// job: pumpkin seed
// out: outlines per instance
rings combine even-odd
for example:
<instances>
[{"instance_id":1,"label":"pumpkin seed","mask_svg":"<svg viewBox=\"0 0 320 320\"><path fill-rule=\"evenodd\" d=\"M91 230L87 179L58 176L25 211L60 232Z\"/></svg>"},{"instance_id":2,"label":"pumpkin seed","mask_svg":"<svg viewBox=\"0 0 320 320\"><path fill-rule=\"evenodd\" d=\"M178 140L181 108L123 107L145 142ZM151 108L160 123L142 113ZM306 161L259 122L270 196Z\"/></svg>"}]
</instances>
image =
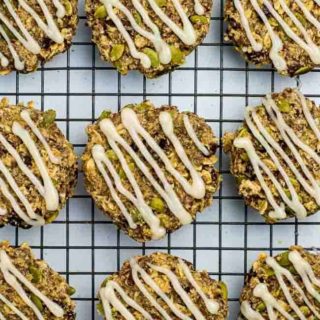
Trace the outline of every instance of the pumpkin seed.
<instances>
[{"instance_id":1,"label":"pumpkin seed","mask_svg":"<svg viewBox=\"0 0 320 320\"><path fill-rule=\"evenodd\" d=\"M118 159L118 157L115 152L111 149L107 150L106 153L107 157L111 160L115 160L114 161Z\"/></svg>"},{"instance_id":2,"label":"pumpkin seed","mask_svg":"<svg viewBox=\"0 0 320 320\"><path fill-rule=\"evenodd\" d=\"M299 13L295 13L295 15L297 18L305 28L306 24L307 26L307 21L304 16Z\"/></svg>"},{"instance_id":3,"label":"pumpkin seed","mask_svg":"<svg viewBox=\"0 0 320 320\"><path fill-rule=\"evenodd\" d=\"M157 211L162 212L164 209L164 203L161 198L157 197L154 197L151 201L150 205L151 207L152 208Z\"/></svg>"},{"instance_id":4,"label":"pumpkin seed","mask_svg":"<svg viewBox=\"0 0 320 320\"><path fill-rule=\"evenodd\" d=\"M266 308L266 306L264 302L260 302L257 306L257 308L256 308L258 312L261 312L265 310Z\"/></svg>"},{"instance_id":5,"label":"pumpkin seed","mask_svg":"<svg viewBox=\"0 0 320 320\"><path fill-rule=\"evenodd\" d=\"M69 288L67 290L67 294L70 296L74 295L76 293L76 289L73 287L69 286Z\"/></svg>"},{"instance_id":6,"label":"pumpkin seed","mask_svg":"<svg viewBox=\"0 0 320 320\"><path fill-rule=\"evenodd\" d=\"M239 132L238 137L243 137L247 135L249 134L247 133L249 133L247 128L246 127L242 127L244 128L241 128Z\"/></svg>"},{"instance_id":7,"label":"pumpkin seed","mask_svg":"<svg viewBox=\"0 0 320 320\"><path fill-rule=\"evenodd\" d=\"M40 298L34 294L31 294L30 300L31 298L31 300L35 305L38 309L39 311L43 311L43 307L44 309L42 302Z\"/></svg>"},{"instance_id":8,"label":"pumpkin seed","mask_svg":"<svg viewBox=\"0 0 320 320\"><path fill-rule=\"evenodd\" d=\"M279 264L283 267L286 267L291 266L291 263L289 259L289 251L285 252L279 255L278 259L277 259Z\"/></svg>"},{"instance_id":9,"label":"pumpkin seed","mask_svg":"<svg viewBox=\"0 0 320 320\"><path fill-rule=\"evenodd\" d=\"M163 7L167 5L167 0L156 0L156 2L159 7Z\"/></svg>"},{"instance_id":10,"label":"pumpkin seed","mask_svg":"<svg viewBox=\"0 0 320 320\"><path fill-rule=\"evenodd\" d=\"M306 316L310 314L310 311L308 307L306 306L302 306L299 308L300 310L303 314L304 315Z\"/></svg>"},{"instance_id":11,"label":"pumpkin seed","mask_svg":"<svg viewBox=\"0 0 320 320\"><path fill-rule=\"evenodd\" d=\"M115 61L119 60L122 56L124 52L125 47L124 44L117 44L112 47L110 57L111 61Z\"/></svg>"},{"instance_id":12,"label":"pumpkin seed","mask_svg":"<svg viewBox=\"0 0 320 320\"><path fill-rule=\"evenodd\" d=\"M140 14L136 11L134 13L133 11L133 16L137 24L140 25L142 24L142 18Z\"/></svg>"},{"instance_id":13,"label":"pumpkin seed","mask_svg":"<svg viewBox=\"0 0 320 320\"><path fill-rule=\"evenodd\" d=\"M100 301L97 305L97 310L100 315L104 316L105 313L104 310L103 306L101 302Z\"/></svg>"},{"instance_id":14,"label":"pumpkin seed","mask_svg":"<svg viewBox=\"0 0 320 320\"><path fill-rule=\"evenodd\" d=\"M284 99L282 99L278 101L278 107L281 112L286 113L290 112L291 108L289 101Z\"/></svg>"},{"instance_id":15,"label":"pumpkin seed","mask_svg":"<svg viewBox=\"0 0 320 320\"><path fill-rule=\"evenodd\" d=\"M193 23L207 24L208 22L208 18L205 16L194 15L190 17L190 21Z\"/></svg>"},{"instance_id":16,"label":"pumpkin seed","mask_svg":"<svg viewBox=\"0 0 320 320\"><path fill-rule=\"evenodd\" d=\"M98 119L99 120L106 119L104 118L109 118L112 112L109 110L105 110L103 111L102 111Z\"/></svg>"},{"instance_id":17,"label":"pumpkin seed","mask_svg":"<svg viewBox=\"0 0 320 320\"><path fill-rule=\"evenodd\" d=\"M174 46L170 46L171 54L171 62L174 64L180 65L184 63L185 59L185 56L183 52L178 48Z\"/></svg>"},{"instance_id":18,"label":"pumpkin seed","mask_svg":"<svg viewBox=\"0 0 320 320\"><path fill-rule=\"evenodd\" d=\"M223 299L227 300L228 298L228 290L226 284L223 282L219 282L219 286L221 290L221 294L223 298Z\"/></svg>"},{"instance_id":19,"label":"pumpkin seed","mask_svg":"<svg viewBox=\"0 0 320 320\"><path fill-rule=\"evenodd\" d=\"M302 67L296 70L294 74L295 75L301 75L306 73L312 70L312 67L307 66L303 66L305 67Z\"/></svg>"},{"instance_id":20,"label":"pumpkin seed","mask_svg":"<svg viewBox=\"0 0 320 320\"><path fill-rule=\"evenodd\" d=\"M104 5L99 6L96 10L95 9L94 17L100 19L106 18L107 16L107 11Z\"/></svg>"},{"instance_id":21,"label":"pumpkin seed","mask_svg":"<svg viewBox=\"0 0 320 320\"><path fill-rule=\"evenodd\" d=\"M143 51L149 58L151 62L151 66L155 68L159 67L160 63L159 57L157 53L157 52L150 48L144 48Z\"/></svg>"},{"instance_id":22,"label":"pumpkin seed","mask_svg":"<svg viewBox=\"0 0 320 320\"><path fill-rule=\"evenodd\" d=\"M56 220L57 216L58 218L59 212L57 209L56 211L54 211L50 212L50 216L46 219L46 222L49 224Z\"/></svg>"},{"instance_id":23,"label":"pumpkin seed","mask_svg":"<svg viewBox=\"0 0 320 320\"><path fill-rule=\"evenodd\" d=\"M46 111L45 111L43 115L42 124L43 127L48 127L53 123L54 123L56 116L56 111L51 109Z\"/></svg>"},{"instance_id":24,"label":"pumpkin seed","mask_svg":"<svg viewBox=\"0 0 320 320\"><path fill-rule=\"evenodd\" d=\"M67 16L68 16L72 15L73 11L73 9L72 5L69 1L65 1L64 4L64 5L66 12Z\"/></svg>"},{"instance_id":25,"label":"pumpkin seed","mask_svg":"<svg viewBox=\"0 0 320 320\"><path fill-rule=\"evenodd\" d=\"M41 281L42 275L41 270L35 266L30 266L29 269L29 271L32 276L32 282L35 283L39 283Z\"/></svg>"}]
</instances>

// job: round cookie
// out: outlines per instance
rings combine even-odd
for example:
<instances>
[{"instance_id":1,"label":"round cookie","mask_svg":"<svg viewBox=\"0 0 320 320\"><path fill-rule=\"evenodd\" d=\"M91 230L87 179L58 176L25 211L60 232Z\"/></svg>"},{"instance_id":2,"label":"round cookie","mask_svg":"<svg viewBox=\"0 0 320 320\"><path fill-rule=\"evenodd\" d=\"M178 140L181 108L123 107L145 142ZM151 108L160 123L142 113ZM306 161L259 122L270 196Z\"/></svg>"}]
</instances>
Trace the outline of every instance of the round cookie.
<instances>
[{"instance_id":1,"label":"round cookie","mask_svg":"<svg viewBox=\"0 0 320 320\"><path fill-rule=\"evenodd\" d=\"M36 320L40 319L49 320L74 320L76 316L75 313L75 304L70 297L76 290L67 284L65 279L49 267L46 262L35 258L29 246L25 242L19 248L12 248L8 241L0 242L0 319L21 319Z\"/></svg>"},{"instance_id":2,"label":"round cookie","mask_svg":"<svg viewBox=\"0 0 320 320\"><path fill-rule=\"evenodd\" d=\"M34 109L31 101L26 107L22 104L12 106L7 99L0 100L0 227L8 223L25 228L42 225L52 222L57 217L60 210L72 194L77 178L77 159L73 147L66 139L55 123L55 110L49 110L44 112Z\"/></svg>"},{"instance_id":3,"label":"round cookie","mask_svg":"<svg viewBox=\"0 0 320 320\"><path fill-rule=\"evenodd\" d=\"M262 100L262 105L255 107L247 107L245 111L245 122L235 133L226 133L223 139L224 151L231 154L231 172L237 180L240 195L244 197L246 204L258 210L267 223L271 223L291 217L303 218L317 212L320 207L320 158L319 154L320 140L320 132L319 128L320 114L319 107L313 102L302 95L299 91L292 89L287 89L282 92L268 95Z\"/></svg>"},{"instance_id":4,"label":"round cookie","mask_svg":"<svg viewBox=\"0 0 320 320\"><path fill-rule=\"evenodd\" d=\"M247 276L240 298L241 312L239 319L255 320L282 319L320 319L319 297L320 281L320 257L318 253L309 252L298 246L292 246L289 250L274 257L267 256L266 254L260 254L258 260L254 262L251 270Z\"/></svg>"},{"instance_id":5,"label":"round cookie","mask_svg":"<svg viewBox=\"0 0 320 320\"><path fill-rule=\"evenodd\" d=\"M31 72L37 69L39 64L49 61L52 57L67 50L70 45L78 23L77 10L77 0L50 0L46 1L42 0L16 0L18 1L3 0L0 4L0 75L4 75L16 70L25 73Z\"/></svg>"},{"instance_id":6,"label":"round cookie","mask_svg":"<svg viewBox=\"0 0 320 320\"><path fill-rule=\"evenodd\" d=\"M164 253L157 252L147 256L137 256L125 262L119 272L110 276L103 282L99 291L99 298L100 302L97 307L100 314L107 320L122 320L145 319L149 320L168 319L176 320L181 319L214 320L222 320L227 319L228 311L228 294L226 285L222 282L216 281L210 278L207 272L203 271L196 271L190 263L177 257Z\"/></svg>"},{"instance_id":7,"label":"round cookie","mask_svg":"<svg viewBox=\"0 0 320 320\"><path fill-rule=\"evenodd\" d=\"M217 146L217 140L214 136L212 130L203 119L194 114L185 112L181 113L174 106L163 106L157 109L149 101L139 104L126 106L118 113L112 114L104 111L99 120L87 128L89 139L87 146L82 158L84 162L83 166L86 187L100 209L109 216L118 227L124 231L132 238L140 242L162 238L167 232L176 230L185 224L190 224L198 212L209 206L212 202L212 195L218 189L220 182L220 177L214 167L217 160L215 153Z\"/></svg>"},{"instance_id":8,"label":"round cookie","mask_svg":"<svg viewBox=\"0 0 320 320\"><path fill-rule=\"evenodd\" d=\"M228 24L225 37L226 41L232 41L236 48L247 61L259 65L272 64L275 69L281 74L291 76L299 75L307 72L320 65L320 4L318 0L302 1L288 0L290 1L278 0L263 0L259 2L255 0L228 0L225 7L225 18Z\"/></svg>"},{"instance_id":9,"label":"round cookie","mask_svg":"<svg viewBox=\"0 0 320 320\"><path fill-rule=\"evenodd\" d=\"M211 14L212 0L186 0L182 2L175 0L145 0L141 1L133 0L114 1L110 0L86 0L86 11L89 25L92 29L92 40L98 47L102 59L113 64L121 74L126 74L131 70L138 70L148 78L153 78L172 70L184 63L185 57L189 54L201 43L208 32Z\"/></svg>"}]
</instances>

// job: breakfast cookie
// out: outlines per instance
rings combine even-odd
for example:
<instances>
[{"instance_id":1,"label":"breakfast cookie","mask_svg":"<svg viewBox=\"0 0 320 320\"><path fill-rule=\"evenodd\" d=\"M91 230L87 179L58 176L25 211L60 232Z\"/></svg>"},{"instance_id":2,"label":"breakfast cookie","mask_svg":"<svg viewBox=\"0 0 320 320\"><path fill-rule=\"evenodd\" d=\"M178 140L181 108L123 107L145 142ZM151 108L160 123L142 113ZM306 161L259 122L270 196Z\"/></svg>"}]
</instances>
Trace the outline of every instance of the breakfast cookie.
<instances>
[{"instance_id":1,"label":"breakfast cookie","mask_svg":"<svg viewBox=\"0 0 320 320\"><path fill-rule=\"evenodd\" d=\"M319 297L320 283L320 255L315 253L309 252L298 246L292 246L289 250L274 257L267 256L266 254L261 254L253 266L246 279L245 284L240 297L241 311L240 319L254 320L289 319L320 319Z\"/></svg>"},{"instance_id":2,"label":"breakfast cookie","mask_svg":"<svg viewBox=\"0 0 320 320\"><path fill-rule=\"evenodd\" d=\"M53 221L57 217L60 210L72 194L77 178L77 159L73 147L66 139L55 123L55 110L50 110L42 112L33 108L32 101L26 107L22 104L12 106L6 98L0 102L0 227L8 223L25 228L33 226L40 226Z\"/></svg>"},{"instance_id":3,"label":"breakfast cookie","mask_svg":"<svg viewBox=\"0 0 320 320\"><path fill-rule=\"evenodd\" d=\"M70 296L76 291L67 284L65 279L49 267L46 262L35 258L29 246L25 242L19 248L14 248L6 241L0 243L0 319L9 319L36 320L40 319L47 320L75 320L75 305Z\"/></svg>"},{"instance_id":4,"label":"breakfast cookie","mask_svg":"<svg viewBox=\"0 0 320 320\"><path fill-rule=\"evenodd\" d=\"M248 62L259 65L272 64L280 74L292 76L299 75L307 72L320 65L320 4L319 0L264 0L260 1L254 0L227 0L225 8L225 18L228 24L225 39L233 42L237 50L243 55Z\"/></svg>"},{"instance_id":5,"label":"breakfast cookie","mask_svg":"<svg viewBox=\"0 0 320 320\"><path fill-rule=\"evenodd\" d=\"M103 282L99 291L99 298L98 311L107 320L125 320L144 319L151 320L170 319L174 320L183 319L212 320L223 320L227 319L228 311L228 294L226 285L222 282L216 281L210 278L207 272L203 271L196 271L190 263L177 257L164 253L157 252L147 256L137 256L125 262L120 271L110 276Z\"/></svg>"},{"instance_id":6,"label":"breakfast cookie","mask_svg":"<svg viewBox=\"0 0 320 320\"><path fill-rule=\"evenodd\" d=\"M182 2L178 0L100 0L86 0L86 9L89 25L92 29L92 40L98 47L102 59L113 64L121 74L126 74L131 70L138 70L149 78L153 78L172 70L184 63L185 57L189 54L201 43L208 32L209 28L212 4L212 0L186 0Z\"/></svg>"},{"instance_id":7,"label":"breakfast cookie","mask_svg":"<svg viewBox=\"0 0 320 320\"><path fill-rule=\"evenodd\" d=\"M320 158L319 154L320 146L320 110L316 104L302 95L299 91L292 89L287 89L282 92L268 95L262 100L262 105L255 107L247 107L245 111L245 122L235 133L226 133L223 139L224 150L231 155L231 172L234 176L238 184L240 194L244 197L246 204L258 210L267 223L271 223L291 217L303 218L317 212L320 207Z\"/></svg>"},{"instance_id":8,"label":"breakfast cookie","mask_svg":"<svg viewBox=\"0 0 320 320\"><path fill-rule=\"evenodd\" d=\"M125 106L119 113L112 114L105 111L97 122L87 128L87 132L89 137L87 146L82 158L86 187L100 209L110 217L116 225L134 239L141 242L162 238L167 232L176 230L183 225L191 223L198 212L202 211L212 203L212 195L218 189L220 182L220 177L213 165L218 161L215 153L217 146L217 140L214 136L212 130L203 119L192 113L188 112L180 113L176 107L164 106L156 109L149 101L138 104Z\"/></svg>"},{"instance_id":9,"label":"breakfast cookie","mask_svg":"<svg viewBox=\"0 0 320 320\"><path fill-rule=\"evenodd\" d=\"M77 10L77 0L18 0L14 1L8 0L2 0L0 4L0 75L4 75L16 70L25 73L35 71L40 63L43 63L49 60L54 56L67 50L70 45L78 23Z\"/></svg>"}]
</instances>

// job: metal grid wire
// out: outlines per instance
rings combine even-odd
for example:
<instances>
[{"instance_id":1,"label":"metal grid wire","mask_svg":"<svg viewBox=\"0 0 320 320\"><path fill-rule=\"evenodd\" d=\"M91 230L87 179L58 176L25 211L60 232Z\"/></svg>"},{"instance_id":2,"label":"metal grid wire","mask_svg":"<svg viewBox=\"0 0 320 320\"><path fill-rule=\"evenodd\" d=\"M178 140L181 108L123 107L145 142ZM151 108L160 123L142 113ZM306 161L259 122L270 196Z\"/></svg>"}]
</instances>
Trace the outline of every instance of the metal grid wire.
<instances>
[{"instance_id":1,"label":"metal grid wire","mask_svg":"<svg viewBox=\"0 0 320 320\"><path fill-rule=\"evenodd\" d=\"M77 290L75 297L79 319L85 320L98 318L95 309L97 288L103 279L120 268L124 260L136 254L142 254L160 250L181 256L193 262L198 269L207 269L212 277L225 281L229 286L230 319L235 319L238 312L238 299L245 273L260 251L271 253L284 249L293 244L301 244L308 248L320 246L320 219L317 215L300 222L292 220L273 226L266 226L257 214L251 213L237 194L234 182L229 172L229 163L219 147L219 169L225 179L219 191L214 197L214 205L204 213L198 216L197 221L162 240L141 245L129 239L115 228L96 208L83 188L81 172L75 196L70 200L56 222L40 229L20 230L8 226L0 230L0 240L9 239L15 246L27 240L40 258L46 259L52 267L64 275ZM225 131L234 129L242 122L244 105L256 104L265 93L280 90L287 86L296 86L295 80L278 77L271 68L258 69L247 65L234 50L231 45L223 42L223 3L215 0L210 34L188 59L186 65L171 74L163 76L156 80L147 80L136 73L122 77L110 66L101 62L96 49L91 43L89 30L85 27L84 4L80 2L80 22L78 32L69 51L44 66L32 75L14 74L0 78L0 96L9 96L12 102L34 100L39 108L56 108L59 126L74 145L78 154L82 153L86 140L84 128L93 122L105 107L111 108L115 111L127 103L150 99L157 105L169 103L194 112L205 118L220 138ZM319 102L319 90L320 86L318 69L302 77L302 91Z\"/></svg>"}]
</instances>

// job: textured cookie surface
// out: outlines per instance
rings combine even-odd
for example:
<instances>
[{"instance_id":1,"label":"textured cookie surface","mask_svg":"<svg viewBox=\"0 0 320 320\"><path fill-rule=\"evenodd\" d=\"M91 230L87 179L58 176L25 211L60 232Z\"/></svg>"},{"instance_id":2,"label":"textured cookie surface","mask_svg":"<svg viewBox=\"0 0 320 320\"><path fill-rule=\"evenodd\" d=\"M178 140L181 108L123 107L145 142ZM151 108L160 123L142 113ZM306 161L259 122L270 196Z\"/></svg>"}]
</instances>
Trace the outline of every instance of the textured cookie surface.
<instances>
[{"instance_id":1,"label":"textured cookie surface","mask_svg":"<svg viewBox=\"0 0 320 320\"><path fill-rule=\"evenodd\" d=\"M66 201L72 194L77 178L77 159L72 146L66 139L55 123L55 112L51 110L42 112L33 108L33 102L26 105L10 105L9 100L3 99L0 103L0 227L8 223L26 228L52 222L57 216L59 211L64 205Z\"/></svg>"},{"instance_id":2,"label":"textured cookie surface","mask_svg":"<svg viewBox=\"0 0 320 320\"><path fill-rule=\"evenodd\" d=\"M94 43L98 46L102 59L112 63L122 74L127 74L131 70L138 70L149 78L153 78L169 71L184 63L186 56L197 46L201 43L208 32L211 13L212 0L187 0L183 1L171 0L144 0L140 1L124 0L113 1L109 0L86 0L86 9L89 25L92 29L93 34L92 38Z\"/></svg>"},{"instance_id":3,"label":"textured cookie surface","mask_svg":"<svg viewBox=\"0 0 320 320\"><path fill-rule=\"evenodd\" d=\"M75 32L78 21L77 12L77 0L16 0L18 1L2 0L0 6L0 75L4 75L16 70L26 73L36 70L39 64L48 61L54 56L67 50L71 43L72 38Z\"/></svg>"},{"instance_id":4,"label":"textured cookie surface","mask_svg":"<svg viewBox=\"0 0 320 320\"><path fill-rule=\"evenodd\" d=\"M287 89L282 92L266 96L263 100L261 105L255 108L247 107L245 113L245 121L243 126L233 133L228 133L223 137L224 151L231 154L231 172L236 178L240 194L244 197L246 204L258 210L265 220L270 223L290 217L304 218L318 211L320 204L319 182L320 178L320 133L319 128L320 114L319 107L296 90Z\"/></svg>"},{"instance_id":5,"label":"textured cookie surface","mask_svg":"<svg viewBox=\"0 0 320 320\"><path fill-rule=\"evenodd\" d=\"M211 129L204 120L191 113L179 113L176 107L166 106L157 109L149 102L136 105L129 105L116 114L108 114L104 112L98 121L87 129L89 140L83 157L86 188L100 209L108 215L113 221L117 225L135 240L142 242L163 237L167 231L173 231L193 220L198 212L211 204L213 193L219 188L220 178L214 166L218 158L214 155L217 145L217 141Z\"/></svg>"},{"instance_id":6,"label":"textured cookie surface","mask_svg":"<svg viewBox=\"0 0 320 320\"><path fill-rule=\"evenodd\" d=\"M240 319L254 320L289 319L317 319L320 317L319 296L318 292L320 288L320 257L318 253L309 252L298 246L292 246L289 250L274 257L267 256L266 254L261 254L253 266L246 279L245 284L240 297L241 311Z\"/></svg>"},{"instance_id":7,"label":"textured cookie surface","mask_svg":"<svg viewBox=\"0 0 320 320\"><path fill-rule=\"evenodd\" d=\"M71 320L75 319L75 305L69 296L74 293L74 289L67 284L64 278L54 271L42 260L36 259L28 245L24 243L20 247L16 248L11 247L7 241L0 242L0 319L23 319L36 320L40 319L51 320Z\"/></svg>"},{"instance_id":8,"label":"textured cookie surface","mask_svg":"<svg viewBox=\"0 0 320 320\"><path fill-rule=\"evenodd\" d=\"M235 44L236 48L249 62L260 65L269 64L271 63L280 74L292 76L305 73L309 71L320 64L320 3L316 0L297 1L293 0L286 1L282 0L264 0L260 1L252 0L228 0L225 7L225 15L228 25L226 33L226 40L230 40Z\"/></svg>"},{"instance_id":9,"label":"textured cookie surface","mask_svg":"<svg viewBox=\"0 0 320 320\"><path fill-rule=\"evenodd\" d=\"M158 252L144 257L140 256L134 257L129 261L126 261L119 272L107 278L103 283L99 291L100 304L98 304L98 310L100 314L105 316L105 319L123 320L142 319L154 320L167 319L177 320L179 319L220 320L227 319L228 309L227 299L228 295L226 285L222 282L216 281L210 278L207 272L203 271L196 271L190 263L174 256Z\"/></svg>"}]
</instances>

